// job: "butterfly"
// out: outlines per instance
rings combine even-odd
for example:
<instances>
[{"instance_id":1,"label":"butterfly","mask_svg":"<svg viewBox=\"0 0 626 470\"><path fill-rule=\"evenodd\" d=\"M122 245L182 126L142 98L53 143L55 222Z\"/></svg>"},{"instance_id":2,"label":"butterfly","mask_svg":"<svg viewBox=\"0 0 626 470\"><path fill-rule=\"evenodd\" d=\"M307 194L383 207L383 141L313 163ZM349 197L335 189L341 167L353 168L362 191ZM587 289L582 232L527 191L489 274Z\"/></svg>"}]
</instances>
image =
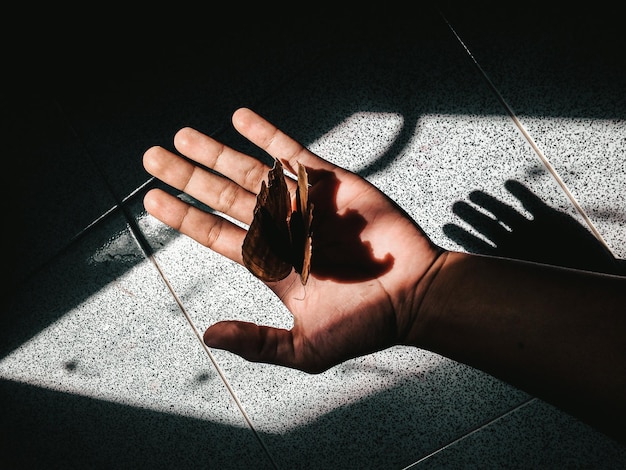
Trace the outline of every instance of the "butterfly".
<instances>
[{"instance_id":1,"label":"butterfly","mask_svg":"<svg viewBox=\"0 0 626 470\"><path fill-rule=\"evenodd\" d=\"M269 171L267 185L264 180L257 198L252 220L242 246L243 262L247 269L258 278L266 282L279 281L288 276L294 268L299 275L302 285L306 284L309 276L312 250L312 242L311 225L313 217L313 205L309 200L309 192L308 175L304 166L298 162L298 179L296 193L295 208L292 208L291 196L287 187L282 163L276 158L273 168Z\"/></svg>"}]
</instances>

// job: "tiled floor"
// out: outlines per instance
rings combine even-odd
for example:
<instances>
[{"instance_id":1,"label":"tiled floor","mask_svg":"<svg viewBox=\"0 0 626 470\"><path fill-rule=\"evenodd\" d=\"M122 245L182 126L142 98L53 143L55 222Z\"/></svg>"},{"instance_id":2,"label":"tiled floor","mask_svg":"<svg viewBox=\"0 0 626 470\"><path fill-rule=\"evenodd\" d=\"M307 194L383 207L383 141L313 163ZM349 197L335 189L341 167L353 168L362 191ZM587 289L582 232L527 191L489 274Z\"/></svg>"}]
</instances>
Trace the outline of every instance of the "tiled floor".
<instances>
[{"instance_id":1,"label":"tiled floor","mask_svg":"<svg viewBox=\"0 0 626 470\"><path fill-rule=\"evenodd\" d=\"M229 114L240 105L254 108L317 153L368 178L403 206L438 244L446 247L622 273L626 250L626 69L608 13L535 19L501 11L444 10L445 17L473 55L469 55L437 10L426 10L417 18L381 12L317 14L290 26L246 19L256 35L225 35L220 31L149 29L142 38L127 44L133 25L120 25L111 41L82 56L64 36L36 50L14 108L8 108L17 167L5 187L5 197L18 209L16 230L5 228L9 250L0 338L1 458L2 468L374 468L620 468L626 464L626 448L541 401L476 370L422 350L399 347L347 362L319 375L245 361L222 350L205 351L195 335L215 321L232 317L285 327L290 325L289 313L250 274L146 216L140 197L154 184L140 166L143 151L154 143L171 148L174 131L187 124L258 155L229 128ZM496 240L471 210L487 206L490 195L530 220ZM548 160L565 186L559 186L535 150ZM612 256L590 232L596 229ZM99 35L86 28L79 32L91 39ZM196 331L186 322L183 308L195 325ZM473 59L490 78L492 89Z\"/></svg>"}]
</instances>

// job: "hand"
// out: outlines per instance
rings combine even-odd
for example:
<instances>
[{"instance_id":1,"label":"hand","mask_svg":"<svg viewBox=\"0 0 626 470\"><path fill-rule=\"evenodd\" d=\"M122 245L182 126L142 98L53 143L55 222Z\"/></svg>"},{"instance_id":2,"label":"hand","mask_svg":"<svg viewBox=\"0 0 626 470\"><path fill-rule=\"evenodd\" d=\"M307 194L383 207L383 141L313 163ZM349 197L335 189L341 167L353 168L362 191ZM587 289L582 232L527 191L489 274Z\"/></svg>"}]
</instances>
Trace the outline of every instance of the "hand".
<instances>
[{"instance_id":1,"label":"hand","mask_svg":"<svg viewBox=\"0 0 626 470\"><path fill-rule=\"evenodd\" d=\"M523 207L531 214L532 218L528 219L509 205L482 191L474 191L469 194L469 200L482 210L462 201L457 201L453 206L453 212L493 243L493 246L456 224L447 224L442 228L445 234L471 252L494 256L506 257L573 268L613 274L624 274L625 264L614 257L608 249L582 225L566 213L549 206L522 184L514 180L507 180L504 187L522 203ZM486 215L483 211L491 212L492 216Z\"/></svg>"},{"instance_id":2,"label":"hand","mask_svg":"<svg viewBox=\"0 0 626 470\"><path fill-rule=\"evenodd\" d=\"M284 280L265 284L282 300L294 317L292 330L268 327L240 321L223 321L210 326L203 335L207 346L229 350L249 360L279 364L313 373L320 372L348 359L408 341L430 271L443 250L433 244L418 226L392 201L364 179L332 164L315 155L252 111L244 108L236 111L232 119L235 129L252 142L282 162L285 168L295 174L298 162L305 166L309 175L310 199L314 206L312 229L313 242L310 278L304 287L294 271ZM144 154L144 166L149 173L220 212L249 225L252 219L257 193L270 168L254 158L236 151L193 129L184 128L175 135L175 148L192 161L187 160L160 147L152 147ZM151 215L209 248L241 264L241 249L246 230L215 214L204 212L161 190L153 189L145 197L144 206ZM294 199L296 183L287 177L290 194ZM214 171L208 171L190 161L196 162Z\"/></svg>"}]
</instances>

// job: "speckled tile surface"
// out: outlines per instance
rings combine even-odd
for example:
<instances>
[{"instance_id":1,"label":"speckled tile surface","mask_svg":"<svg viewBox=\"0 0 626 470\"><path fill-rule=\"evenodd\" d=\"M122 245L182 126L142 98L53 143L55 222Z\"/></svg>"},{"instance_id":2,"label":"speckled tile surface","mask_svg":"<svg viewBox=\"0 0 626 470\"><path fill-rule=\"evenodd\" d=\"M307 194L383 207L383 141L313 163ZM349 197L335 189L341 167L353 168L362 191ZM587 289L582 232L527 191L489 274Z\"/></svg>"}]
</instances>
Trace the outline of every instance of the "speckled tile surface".
<instances>
[{"instance_id":1,"label":"speckled tile surface","mask_svg":"<svg viewBox=\"0 0 626 470\"><path fill-rule=\"evenodd\" d=\"M3 306L0 351L1 442L3 454L26 464L60 468L376 468L544 467L568 461L573 467L614 468L625 463L624 448L546 404L479 371L422 350L398 347L345 362L317 376L264 364L252 364L221 350L204 351L160 275L168 280L199 332L221 319L240 319L289 328L292 319L279 300L247 271L146 216L141 199L148 176L141 168L141 154L151 144L172 148L172 135L182 125L192 125L238 148L255 152L230 129L229 112L239 105L252 107L318 154L364 176L392 197L443 247L593 269L607 268L581 217L544 167L437 13L428 10L415 21L380 12L369 22L341 11L329 25L317 14L303 20L295 37L285 25L264 24L260 31L282 30L255 44L237 36L238 48L225 48L228 41L212 42L200 30L180 40L194 40L193 47L180 48L166 36L130 47L128 55L141 54L133 68L116 70L115 48L91 56L89 71L73 65L62 84L51 81L49 97L27 112L31 124L55 122L37 134L38 147L59 158L23 174L39 178L44 188L23 201L29 234L15 236L33 247L29 279L21 279ZM568 80L551 65L553 50L538 60L537 42L513 42L485 40L484 32L509 30L477 14L453 17L536 142L544 150L616 254L623 257L624 127L623 79L613 74L578 98L580 76ZM161 272L146 258L123 217L129 217L150 246ZM136 190L136 194L91 227L91 223ZM220 76L205 58L222 57ZM97 71L107 72L105 84L90 81ZM322 28L350 24L343 33ZM317 35L306 35L305 25L314 25ZM568 71L577 70L573 51ZM83 81L87 92L72 88Z\"/></svg>"},{"instance_id":2,"label":"speckled tile surface","mask_svg":"<svg viewBox=\"0 0 626 470\"><path fill-rule=\"evenodd\" d=\"M603 257L601 245L591 237L583 219L545 168L451 34L433 44L413 46L393 45L373 58L367 49L355 47L337 56L336 62L317 67L305 81L294 83L283 91L282 97L261 106L259 110L271 119L275 115L283 129L321 155L368 178L395 200L419 222L434 241L444 247L507 256L576 267L600 269L606 265L606 259L596 265L596 258ZM508 232L491 233L489 225L476 216L476 211L497 218L510 227ZM567 233L578 250L563 247L562 239ZM601 134L611 143L620 137L614 128L612 133ZM302 103L307 112L304 116L288 103ZM500 209L491 214L494 197Z\"/></svg>"},{"instance_id":3,"label":"speckled tile surface","mask_svg":"<svg viewBox=\"0 0 626 470\"><path fill-rule=\"evenodd\" d=\"M455 249L476 248L480 238L482 250L517 257L556 256L560 259L540 259L559 264L571 256L553 245L539 252L537 248L546 242L545 230L538 215L543 210L561 214L567 222L550 228L564 230L581 226L578 216L550 176L542 170L535 154L476 75L463 56L448 48L431 57L422 50L403 49L374 62L365 49L354 48L341 57L341 64L320 65L308 78L283 89L281 95L257 109L322 156L365 176L395 199L442 246ZM258 430L262 432L279 465L289 468L322 468L354 465L365 468L401 468L527 400L528 396L476 371L423 351L395 348L340 365L318 376L262 364L250 364L222 350L214 353ZM146 216L139 223L154 248L165 273L201 329L222 319L240 319L289 328L292 319L279 301L242 268L219 257L186 238L176 236ZM506 205L504 220L509 213L526 216L528 223L513 227L506 240L489 238L489 227L469 224L454 212L461 202L483 205L489 195ZM290 104L296 102L307 104L306 120ZM533 194L543 205L523 206ZM221 138L238 145L239 141L227 132ZM560 244L564 231L552 239ZM447 76L442 84L439 74Z\"/></svg>"},{"instance_id":4,"label":"speckled tile surface","mask_svg":"<svg viewBox=\"0 0 626 470\"><path fill-rule=\"evenodd\" d=\"M498 8L482 27L483 34L476 34L476 27L453 13L450 19L457 24L459 33L467 36L466 44L480 65L500 91L547 159L548 159L616 257L626 258L626 213L622 190L626 185L626 80L623 72L626 65L622 52L624 45L620 25L608 14L587 14L573 11L561 12L562 23L549 24L549 20L537 18L534 25L514 20L505 8ZM500 33L506 26L507 34Z\"/></svg>"},{"instance_id":5,"label":"speckled tile surface","mask_svg":"<svg viewBox=\"0 0 626 470\"><path fill-rule=\"evenodd\" d=\"M314 375L271 365L249 363L227 352L215 350L213 354L239 397L255 427L262 435L281 468L321 468L351 464L368 468L400 468L410 463L426 451L511 408L526 399L527 395L481 373L433 354L410 348L395 348L343 363L322 374ZM163 229L149 217L142 217L140 225L152 243L158 241L160 232L167 241L154 255L200 330L221 319L242 319L268 325L287 327L291 325L290 315L275 296L241 267L221 258L185 237L163 234Z\"/></svg>"},{"instance_id":6,"label":"speckled tile surface","mask_svg":"<svg viewBox=\"0 0 626 470\"><path fill-rule=\"evenodd\" d=\"M413 469L484 468L490 469L509 468L586 468L609 469L619 468L626 460L626 449L565 414L559 412L541 400L534 399L519 408L442 449L409 467ZM585 436L584 440L579 439L581 435Z\"/></svg>"},{"instance_id":7,"label":"speckled tile surface","mask_svg":"<svg viewBox=\"0 0 626 470\"><path fill-rule=\"evenodd\" d=\"M567 119L546 119L523 116L522 120L529 131L537 136L536 141L550 160L613 254L620 259L626 259L626 206L622 189L626 187L626 160L623 155L626 150L626 119L591 119L587 118Z\"/></svg>"},{"instance_id":8,"label":"speckled tile surface","mask_svg":"<svg viewBox=\"0 0 626 470\"><path fill-rule=\"evenodd\" d=\"M153 265L146 260L120 214L116 214L75 244L70 253L59 257L23 287L3 316L2 355L0 360L1 434L2 466L6 468L134 468L145 465L154 468L272 468L271 461L247 425L213 366L207 359Z\"/></svg>"}]
</instances>

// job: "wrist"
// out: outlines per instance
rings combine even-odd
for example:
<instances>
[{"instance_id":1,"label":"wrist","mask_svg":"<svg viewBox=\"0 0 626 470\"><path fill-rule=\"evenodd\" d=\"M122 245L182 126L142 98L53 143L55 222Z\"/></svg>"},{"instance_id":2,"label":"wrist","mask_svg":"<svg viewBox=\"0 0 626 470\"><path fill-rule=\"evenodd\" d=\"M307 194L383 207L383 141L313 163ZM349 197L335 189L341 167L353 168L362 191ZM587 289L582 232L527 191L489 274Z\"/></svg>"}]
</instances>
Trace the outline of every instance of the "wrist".
<instances>
[{"instance_id":1,"label":"wrist","mask_svg":"<svg viewBox=\"0 0 626 470\"><path fill-rule=\"evenodd\" d=\"M455 253L442 249L417 284L412 294L412 302L407 305L407 310L403 316L403 321L401 324L400 344L412 346L421 347L425 331L433 310L431 306L433 299L429 296L429 292L433 283L437 280L448 263L448 259L455 256Z\"/></svg>"}]
</instances>

